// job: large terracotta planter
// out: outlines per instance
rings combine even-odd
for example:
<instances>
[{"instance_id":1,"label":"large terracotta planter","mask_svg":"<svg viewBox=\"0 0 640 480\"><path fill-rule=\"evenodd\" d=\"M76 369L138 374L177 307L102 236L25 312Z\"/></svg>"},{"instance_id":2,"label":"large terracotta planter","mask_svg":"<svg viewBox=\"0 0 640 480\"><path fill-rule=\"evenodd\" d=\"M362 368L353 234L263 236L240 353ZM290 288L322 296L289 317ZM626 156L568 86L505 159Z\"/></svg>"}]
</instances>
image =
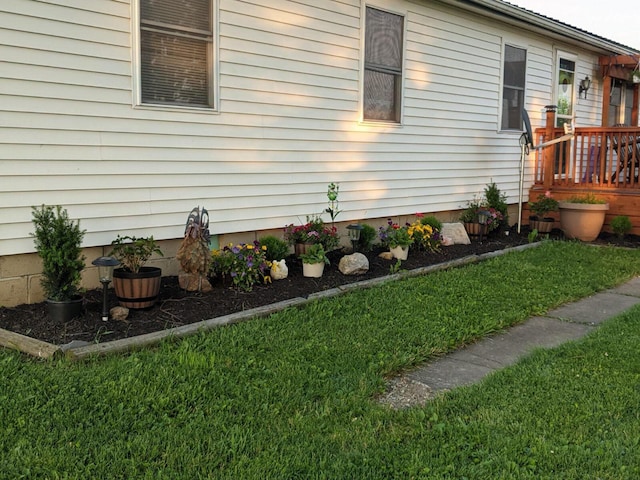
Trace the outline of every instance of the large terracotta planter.
<instances>
[{"instance_id":1,"label":"large terracotta planter","mask_svg":"<svg viewBox=\"0 0 640 480\"><path fill-rule=\"evenodd\" d=\"M305 277L318 278L322 277L324 269L325 264L323 261L318 263L303 263L303 276Z\"/></svg>"},{"instance_id":2,"label":"large terracotta planter","mask_svg":"<svg viewBox=\"0 0 640 480\"><path fill-rule=\"evenodd\" d=\"M597 238L603 226L606 212L609 210L609 204L594 204L563 202L559 202L560 222L560 226L567 238L572 239L578 239L584 241L592 241Z\"/></svg>"},{"instance_id":3,"label":"large terracotta planter","mask_svg":"<svg viewBox=\"0 0 640 480\"><path fill-rule=\"evenodd\" d=\"M155 304L160 290L161 282L161 269L156 267L142 267L138 273L129 272L121 268L114 270L113 279L113 284L115 292L121 306L132 309L142 309L151 307Z\"/></svg>"}]
</instances>

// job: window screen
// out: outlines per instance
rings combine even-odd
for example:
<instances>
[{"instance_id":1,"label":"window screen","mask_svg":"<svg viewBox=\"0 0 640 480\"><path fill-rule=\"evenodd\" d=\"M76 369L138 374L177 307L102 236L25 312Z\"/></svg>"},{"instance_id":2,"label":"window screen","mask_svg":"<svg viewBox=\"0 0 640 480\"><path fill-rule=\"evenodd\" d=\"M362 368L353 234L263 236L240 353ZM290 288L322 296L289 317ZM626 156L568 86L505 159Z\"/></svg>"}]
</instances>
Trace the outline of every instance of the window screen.
<instances>
[{"instance_id":1,"label":"window screen","mask_svg":"<svg viewBox=\"0 0 640 480\"><path fill-rule=\"evenodd\" d=\"M213 106L212 69L212 53L213 37L211 0L141 0L140 6L141 82L141 90L142 104L163 104L187 106Z\"/></svg>"},{"instance_id":2,"label":"window screen","mask_svg":"<svg viewBox=\"0 0 640 480\"><path fill-rule=\"evenodd\" d=\"M501 130L522 130L522 109L524 106L524 101L526 70L526 50L512 46L506 45L505 50L504 59L502 111Z\"/></svg>"},{"instance_id":3,"label":"window screen","mask_svg":"<svg viewBox=\"0 0 640 480\"><path fill-rule=\"evenodd\" d=\"M396 121L400 122L400 94L402 79L403 28L404 17L368 7L366 11L365 40L364 104L364 120Z\"/></svg>"}]
</instances>

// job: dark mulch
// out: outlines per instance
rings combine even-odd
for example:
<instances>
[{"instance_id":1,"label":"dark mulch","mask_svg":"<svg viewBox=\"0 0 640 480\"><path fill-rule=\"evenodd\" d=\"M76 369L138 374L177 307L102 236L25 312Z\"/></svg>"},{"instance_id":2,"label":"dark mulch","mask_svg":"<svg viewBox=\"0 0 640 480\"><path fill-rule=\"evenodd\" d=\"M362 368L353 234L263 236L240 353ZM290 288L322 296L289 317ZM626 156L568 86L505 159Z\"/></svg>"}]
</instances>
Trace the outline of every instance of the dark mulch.
<instances>
[{"instance_id":1,"label":"dark mulch","mask_svg":"<svg viewBox=\"0 0 640 480\"><path fill-rule=\"evenodd\" d=\"M127 321L101 321L102 299L102 290L93 290L85 293L84 315L70 322L57 324L48 318L45 303L0 308L0 328L19 333L57 345L63 345L75 340L91 342L104 342L143 334L192 323L297 297L306 297L312 293L359 281L388 275L394 262L378 258L379 250L367 254L370 264L369 273L353 277L342 275L337 267L342 251L330 253L331 265L326 268L322 279L303 278L301 263L296 257L287 258L289 273L288 279L276 281L269 285L256 285L250 293L223 286L213 280L214 290L208 293L186 292L179 287L176 277L164 277L159 300L154 307L144 310L131 310ZM519 234L513 228L508 235L496 234L482 241L474 240L471 245L456 245L442 248L440 253L411 251L408 260L402 263L402 269L407 270L445 262L475 254L481 254L527 243L527 230ZM596 243L610 243L634 248L640 246L640 237L628 236L623 242L612 235L603 234ZM109 306L115 306L117 302L110 288ZM552 236L561 238L561 233L554 231Z\"/></svg>"}]
</instances>

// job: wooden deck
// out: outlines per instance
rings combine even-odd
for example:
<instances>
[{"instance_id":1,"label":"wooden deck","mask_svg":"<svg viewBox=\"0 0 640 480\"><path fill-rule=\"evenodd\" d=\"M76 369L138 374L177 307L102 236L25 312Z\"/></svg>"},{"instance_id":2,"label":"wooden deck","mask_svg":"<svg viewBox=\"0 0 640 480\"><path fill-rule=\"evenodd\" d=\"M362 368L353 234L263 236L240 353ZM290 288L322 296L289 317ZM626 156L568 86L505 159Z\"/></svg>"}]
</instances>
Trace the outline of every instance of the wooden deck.
<instances>
[{"instance_id":1,"label":"wooden deck","mask_svg":"<svg viewBox=\"0 0 640 480\"><path fill-rule=\"evenodd\" d=\"M633 225L632 233L640 234L640 127L589 127L575 129L575 135L572 140L552 145L534 152L534 183L529 192L529 198L534 200L542 193L549 191L555 199L562 200L577 195L591 193L610 203L610 209L606 216L604 230L609 231L610 220L618 215L628 215ZM542 128L535 131L535 145L539 145L551 139L560 137L564 132L560 129L554 129L550 135L546 129ZM523 225L527 225L529 214L528 207L525 203L523 210Z\"/></svg>"}]
</instances>

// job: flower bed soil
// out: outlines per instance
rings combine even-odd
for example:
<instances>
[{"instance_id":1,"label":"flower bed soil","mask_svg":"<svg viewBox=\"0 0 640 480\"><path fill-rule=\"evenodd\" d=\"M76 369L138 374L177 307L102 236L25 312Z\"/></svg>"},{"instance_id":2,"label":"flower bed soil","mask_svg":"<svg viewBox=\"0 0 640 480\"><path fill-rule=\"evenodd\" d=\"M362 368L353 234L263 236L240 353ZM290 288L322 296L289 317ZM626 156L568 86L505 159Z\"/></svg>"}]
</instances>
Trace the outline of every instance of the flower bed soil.
<instances>
[{"instance_id":1,"label":"flower bed soil","mask_svg":"<svg viewBox=\"0 0 640 480\"><path fill-rule=\"evenodd\" d=\"M84 315L66 323L55 323L48 318L45 303L0 308L0 328L41 340L56 345L64 345L76 340L97 343L130 337L188 324L298 297L306 297L310 294L350 283L388 275L395 261L385 260L379 257L380 249L366 254L371 267L366 274L357 276L346 276L339 272L338 263L343 252L335 251L328 254L332 265L326 266L323 277L316 279L303 277L300 260L292 256L287 259L289 277L266 285L256 285L251 292L239 291L213 280L214 290L208 293L186 292L180 288L176 277L164 277L159 299L155 306L145 310L131 310L126 321L101 321L102 299L102 289L85 292ZM518 235L513 228L509 235L494 235L480 242L476 239L469 245L457 245L441 248L441 253L411 251L407 260L402 262L401 269L408 270L441 263L476 254L480 254L528 243L527 230ZM603 234L596 243L610 243L631 247L640 247L640 237L630 236L621 242L614 236ZM111 288L108 293L110 307L118 305ZM554 238L561 238L562 234L554 230Z\"/></svg>"}]
</instances>

